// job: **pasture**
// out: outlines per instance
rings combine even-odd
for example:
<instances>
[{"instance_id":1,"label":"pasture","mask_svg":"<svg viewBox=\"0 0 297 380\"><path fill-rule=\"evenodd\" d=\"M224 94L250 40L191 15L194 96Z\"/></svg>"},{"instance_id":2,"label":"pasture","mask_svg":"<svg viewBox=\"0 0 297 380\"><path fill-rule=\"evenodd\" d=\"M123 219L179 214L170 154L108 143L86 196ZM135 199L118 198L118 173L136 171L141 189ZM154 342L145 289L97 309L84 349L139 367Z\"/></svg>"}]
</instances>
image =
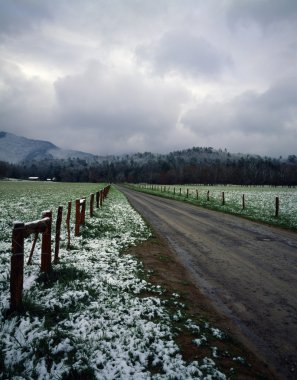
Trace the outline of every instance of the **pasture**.
<instances>
[{"instance_id":1,"label":"pasture","mask_svg":"<svg viewBox=\"0 0 297 380\"><path fill-rule=\"evenodd\" d=\"M128 247L148 238L152 234L139 214L135 212L121 193L112 187L107 199L102 208L96 209L93 218L87 217L79 237L72 237L71 248L67 250L65 225L62 226L60 258L49 274L40 273L40 241L37 242L31 265L26 265L24 274L23 309L19 312L9 313L9 290L12 224L16 220L27 222L39 218L42 211L49 209L55 212L59 205L66 206L68 201L87 196L105 185L89 184L26 182L2 182L0 184L0 238L0 370L0 379L15 378L62 379L78 378L99 379L111 378L148 379L192 378L225 379L233 375L242 368L246 371L247 365L244 358L227 351L222 356L218 347L228 340L228 336L206 321L189 316L177 293L169 294L158 285L150 283L149 274L145 272L141 263L131 255L123 253ZM182 333L191 334L193 345L204 354L199 360L185 361L175 338ZM32 243L29 237L25 243L25 255L27 261ZM227 359L230 364L222 368L219 361ZM71 228L73 234L74 222L72 217Z\"/></svg>"}]
</instances>

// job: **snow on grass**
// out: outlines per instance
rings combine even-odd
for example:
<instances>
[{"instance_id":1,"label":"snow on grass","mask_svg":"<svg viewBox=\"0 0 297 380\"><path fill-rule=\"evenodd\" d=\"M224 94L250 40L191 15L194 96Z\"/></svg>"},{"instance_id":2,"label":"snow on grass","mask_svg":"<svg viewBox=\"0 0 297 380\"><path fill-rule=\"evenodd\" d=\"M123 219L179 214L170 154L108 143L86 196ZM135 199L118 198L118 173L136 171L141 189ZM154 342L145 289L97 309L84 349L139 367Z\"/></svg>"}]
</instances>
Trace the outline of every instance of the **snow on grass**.
<instances>
[{"instance_id":1,"label":"snow on grass","mask_svg":"<svg viewBox=\"0 0 297 380\"><path fill-rule=\"evenodd\" d=\"M9 187L8 195L0 198L1 211L0 298L0 379L61 379L66 378L113 379L225 379L226 377L215 364L215 354L212 359L206 357L201 361L185 362L174 339L176 332L173 326L174 321L185 319L185 327L192 330L196 345L200 341L206 342L205 331L221 337L217 330L205 325L200 327L184 316L183 304L176 314L171 315L166 305L169 301L160 298L161 288L148 282L141 263L132 256L121 252L131 245L148 238L150 232L140 216L131 207L122 194L113 188L102 210L97 210L94 218L88 219L80 237L72 239L72 249L67 252L63 230L59 264L54 266L51 274L39 274L39 244L33 257L33 264L25 267L24 294L24 311L20 314L6 315L9 304L9 274L12 221L18 219L25 222L38 218L43 208L55 210L60 205L98 189L98 185L76 186L72 184L51 184L47 185L16 183L15 187ZM178 295L173 293L171 302L177 303ZM25 250L28 258L31 244L27 243Z\"/></svg>"},{"instance_id":2,"label":"snow on grass","mask_svg":"<svg viewBox=\"0 0 297 380\"><path fill-rule=\"evenodd\" d=\"M225 186L221 185L210 186L192 185L188 185L166 186L166 192L164 192L164 186L160 186L154 185L155 189L152 191L148 184L146 188L138 185L130 185L142 191L153 193L163 196L193 203L203 207L243 216L253 220L262 221L271 224L293 229L297 229L297 188L274 187L266 186L248 186L229 185ZM279 217L275 217L275 197L279 197L280 206ZM243 193L245 196L245 209L242 208L242 199ZM222 205L222 191L225 195L225 205ZM189 198L185 197L189 188ZM207 194L209 191L209 200L207 200ZM180 189L182 189L181 195L179 195ZM196 191L198 191L198 200L197 195Z\"/></svg>"}]
</instances>

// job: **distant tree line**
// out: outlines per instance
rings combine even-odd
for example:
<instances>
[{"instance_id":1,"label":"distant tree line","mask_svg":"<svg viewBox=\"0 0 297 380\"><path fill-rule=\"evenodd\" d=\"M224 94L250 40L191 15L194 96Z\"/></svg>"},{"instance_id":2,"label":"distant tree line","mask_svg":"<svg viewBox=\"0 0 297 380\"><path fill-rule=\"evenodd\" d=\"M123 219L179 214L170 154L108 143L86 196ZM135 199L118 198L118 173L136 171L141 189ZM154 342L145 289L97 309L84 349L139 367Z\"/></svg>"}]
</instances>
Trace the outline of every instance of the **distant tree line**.
<instances>
[{"instance_id":1,"label":"distant tree line","mask_svg":"<svg viewBox=\"0 0 297 380\"><path fill-rule=\"evenodd\" d=\"M7 177L22 179L34 176L42 180L51 179L66 182L122 182L170 184L196 183L207 184L275 185L286 185L293 186L297 185L297 157L293 154L284 159L282 157L276 158L264 157L253 155L233 154L220 150L214 150L210 148L193 148L187 150L177 151L164 155L148 153L142 153L120 156L110 156L103 158L98 157L88 160L73 158L59 160L55 159L50 159L26 161L18 164L12 164L5 162L0 162L0 178Z\"/></svg>"}]
</instances>

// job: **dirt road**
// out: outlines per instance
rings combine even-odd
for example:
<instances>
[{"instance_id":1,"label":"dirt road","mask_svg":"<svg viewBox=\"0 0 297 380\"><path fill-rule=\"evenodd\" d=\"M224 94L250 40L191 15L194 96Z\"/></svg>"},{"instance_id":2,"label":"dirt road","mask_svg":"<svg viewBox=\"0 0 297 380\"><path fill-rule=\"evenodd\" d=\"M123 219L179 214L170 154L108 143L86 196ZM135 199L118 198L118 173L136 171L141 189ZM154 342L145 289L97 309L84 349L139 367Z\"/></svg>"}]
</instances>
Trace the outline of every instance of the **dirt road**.
<instances>
[{"instance_id":1,"label":"dirt road","mask_svg":"<svg viewBox=\"0 0 297 380\"><path fill-rule=\"evenodd\" d=\"M125 194L131 203L159 233L163 235L182 263L188 270L194 282L220 312L231 318L241 333L246 343L284 379L297 379L297 234L252 222L233 216L204 209L184 203L132 191L121 187L121 191Z\"/></svg>"}]
</instances>

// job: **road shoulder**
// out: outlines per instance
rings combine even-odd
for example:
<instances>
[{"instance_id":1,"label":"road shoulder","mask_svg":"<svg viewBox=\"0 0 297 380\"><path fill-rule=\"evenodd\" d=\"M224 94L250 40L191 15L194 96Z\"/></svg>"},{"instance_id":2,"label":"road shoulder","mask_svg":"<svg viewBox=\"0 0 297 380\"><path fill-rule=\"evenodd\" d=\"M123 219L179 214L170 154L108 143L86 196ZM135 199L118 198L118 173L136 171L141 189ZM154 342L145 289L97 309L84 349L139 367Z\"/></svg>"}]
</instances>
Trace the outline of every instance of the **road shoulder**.
<instances>
[{"instance_id":1,"label":"road shoulder","mask_svg":"<svg viewBox=\"0 0 297 380\"><path fill-rule=\"evenodd\" d=\"M180 296L180 302L184 303L188 312L193 320L200 321L206 321L217 328L223 331L228 335L228 339L220 343L219 352L223 353L225 352L232 353L232 355L221 355L220 364L222 370L234 367L235 378L240 379L276 379L278 378L270 368L262 361L257 356L247 345L247 343L234 324L226 317L218 313L206 296L202 294L194 284L188 272L185 268L178 260L176 254L172 251L163 237L155 232L149 240L129 249L127 253L134 255L142 262L149 276L149 281L155 284L161 285L165 289L167 294L178 293ZM209 354L210 347L203 348L195 346L192 342L193 338L190 333L186 331L182 331L176 339L185 360L189 361L202 359ZM233 357L245 358L245 363L234 362Z\"/></svg>"}]
</instances>

